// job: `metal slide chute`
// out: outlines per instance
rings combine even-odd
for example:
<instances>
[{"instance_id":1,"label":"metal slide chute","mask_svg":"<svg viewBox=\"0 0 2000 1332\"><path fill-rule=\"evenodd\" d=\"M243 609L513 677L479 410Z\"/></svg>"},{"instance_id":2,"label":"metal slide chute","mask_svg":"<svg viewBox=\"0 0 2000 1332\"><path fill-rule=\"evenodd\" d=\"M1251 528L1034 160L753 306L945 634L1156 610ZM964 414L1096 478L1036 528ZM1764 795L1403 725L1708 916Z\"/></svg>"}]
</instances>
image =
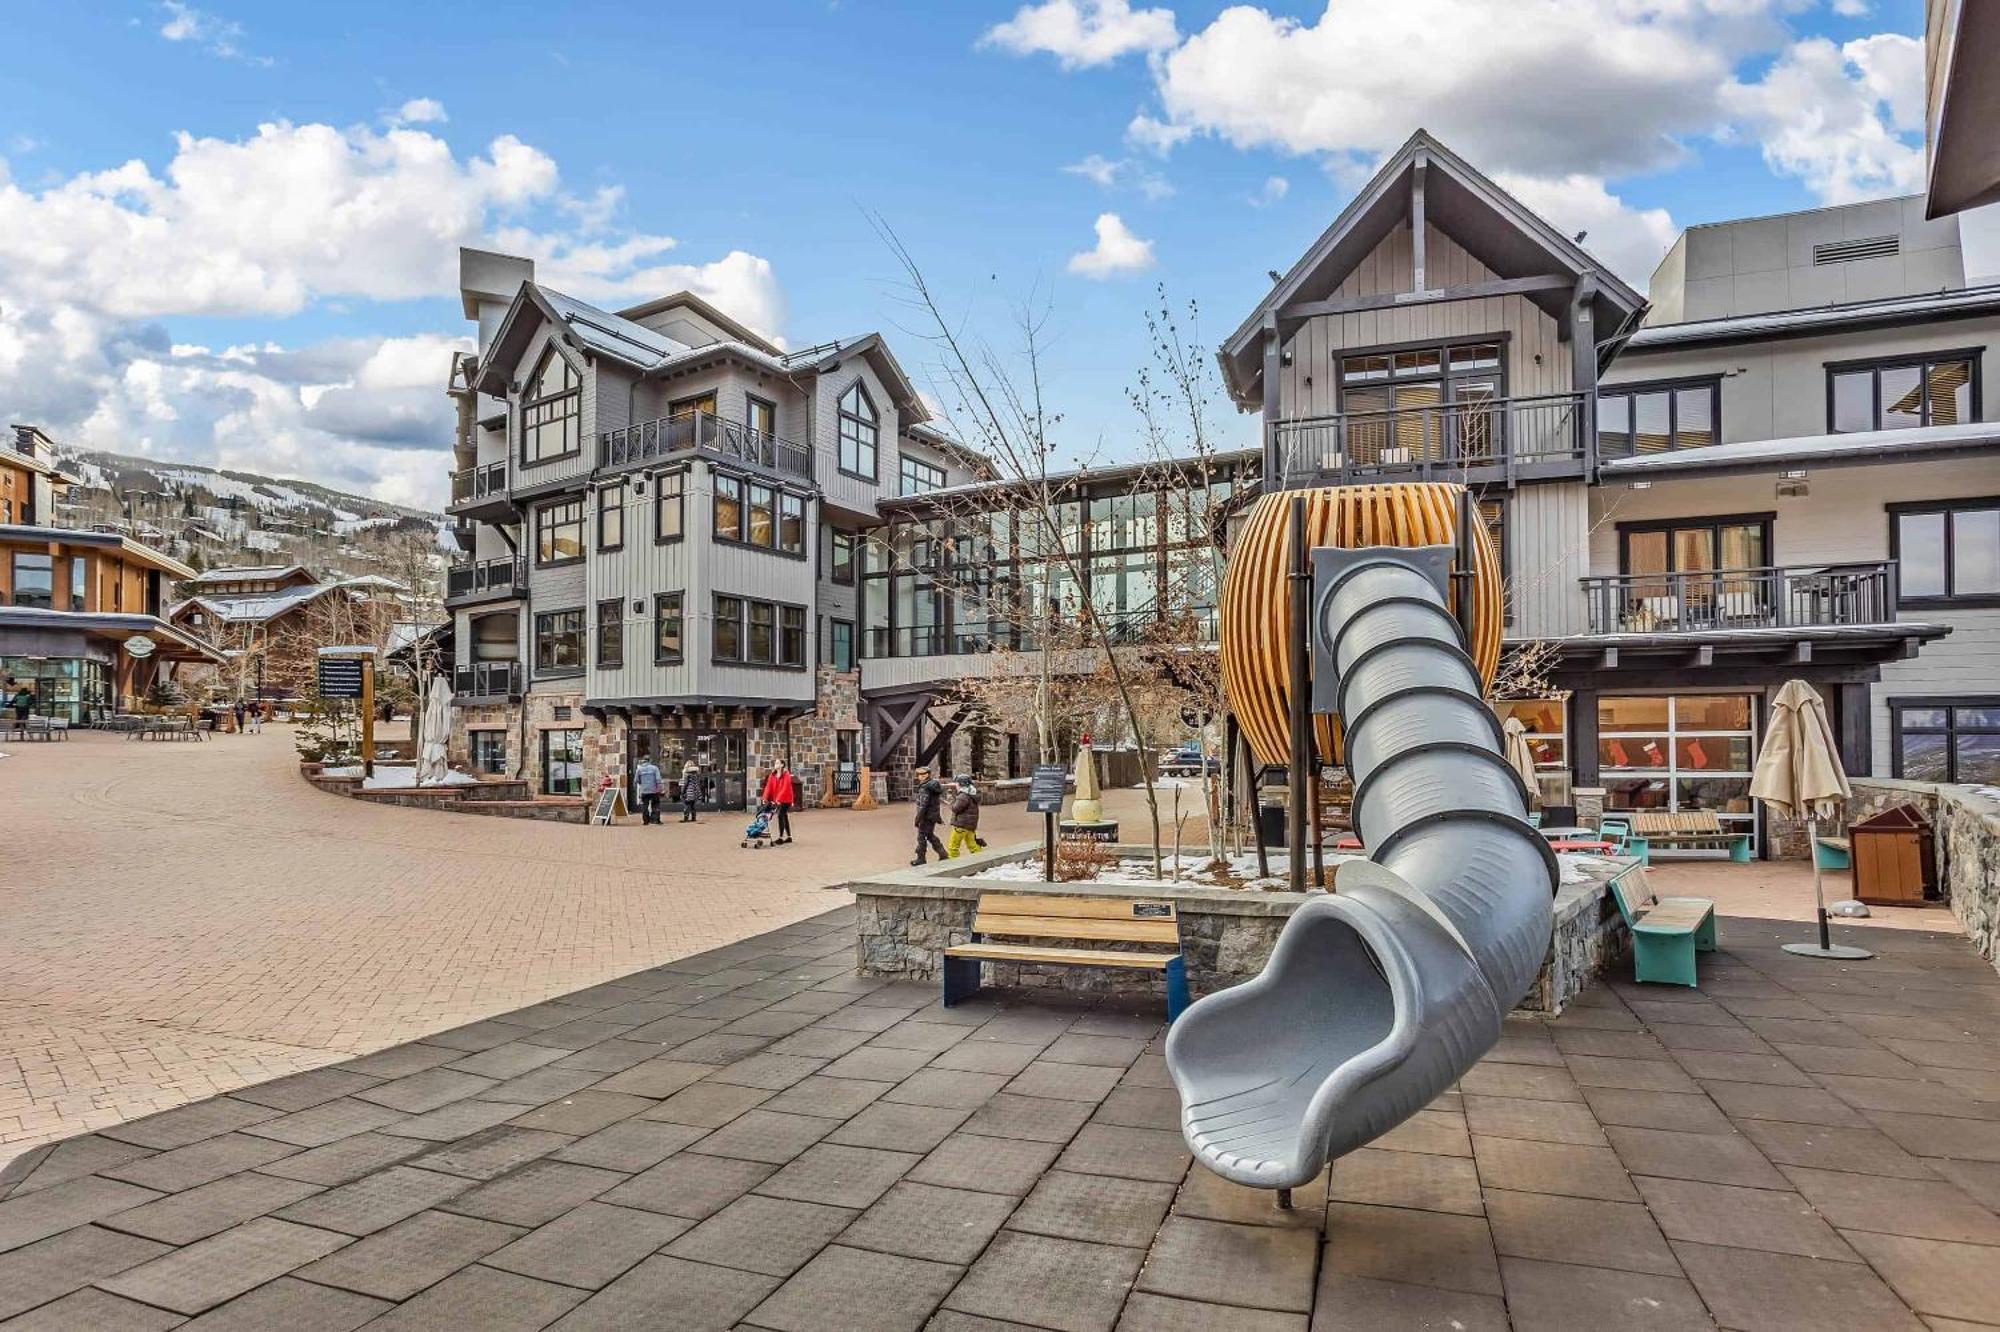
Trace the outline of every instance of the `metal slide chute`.
<instances>
[{"instance_id":1,"label":"metal slide chute","mask_svg":"<svg viewBox=\"0 0 2000 1332\"><path fill-rule=\"evenodd\" d=\"M1354 785L1352 820L1374 863L1342 865L1334 894L1309 898L1290 918L1260 976L1193 1004L1170 1028L1166 1059L1183 1104L1183 1132L1197 1159L1227 1180L1281 1191L1308 1183L1333 1159L1384 1134L1432 1101L1496 1044L1505 1015L1534 982L1548 949L1558 872L1552 851L1527 821L1527 792L1504 758L1502 734L1445 600L1447 547L1317 551L1315 631L1330 648L1334 680L1316 682L1316 698L1330 688Z\"/></svg>"}]
</instances>

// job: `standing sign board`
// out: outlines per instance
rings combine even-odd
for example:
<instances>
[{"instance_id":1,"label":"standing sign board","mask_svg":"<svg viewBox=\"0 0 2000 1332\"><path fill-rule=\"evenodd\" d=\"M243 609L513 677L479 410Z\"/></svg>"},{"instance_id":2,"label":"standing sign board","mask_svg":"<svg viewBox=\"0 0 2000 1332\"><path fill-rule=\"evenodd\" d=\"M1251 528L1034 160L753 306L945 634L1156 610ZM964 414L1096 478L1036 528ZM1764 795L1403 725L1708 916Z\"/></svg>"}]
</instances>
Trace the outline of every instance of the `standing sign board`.
<instances>
[{"instance_id":1,"label":"standing sign board","mask_svg":"<svg viewBox=\"0 0 2000 1332\"><path fill-rule=\"evenodd\" d=\"M593 823L611 827L616 817L625 813L622 788L611 778L607 777L599 792L591 817Z\"/></svg>"},{"instance_id":2,"label":"standing sign board","mask_svg":"<svg viewBox=\"0 0 2000 1332\"><path fill-rule=\"evenodd\" d=\"M318 693L322 698L360 700L364 691L364 661L357 657L331 657L323 656L318 659Z\"/></svg>"},{"instance_id":3,"label":"standing sign board","mask_svg":"<svg viewBox=\"0 0 2000 1332\"><path fill-rule=\"evenodd\" d=\"M366 645L322 647L317 654L317 683L320 697L327 699L351 699L357 701L362 733L363 776L372 778L375 748L375 692L374 647Z\"/></svg>"},{"instance_id":4,"label":"standing sign board","mask_svg":"<svg viewBox=\"0 0 2000 1332\"><path fill-rule=\"evenodd\" d=\"M1055 873L1057 817L1060 813L1069 771L1063 764L1036 765L1032 771L1026 807L1029 813L1041 813L1045 819L1044 871L1046 880L1054 882Z\"/></svg>"}]
</instances>

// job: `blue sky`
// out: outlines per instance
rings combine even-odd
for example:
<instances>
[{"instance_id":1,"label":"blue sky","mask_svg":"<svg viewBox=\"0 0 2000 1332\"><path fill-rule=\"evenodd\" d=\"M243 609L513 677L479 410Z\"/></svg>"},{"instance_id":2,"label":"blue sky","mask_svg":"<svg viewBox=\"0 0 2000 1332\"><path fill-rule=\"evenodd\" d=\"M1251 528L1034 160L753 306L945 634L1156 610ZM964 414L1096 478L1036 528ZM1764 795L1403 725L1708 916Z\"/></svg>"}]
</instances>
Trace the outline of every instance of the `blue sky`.
<instances>
[{"instance_id":1,"label":"blue sky","mask_svg":"<svg viewBox=\"0 0 2000 1332\"><path fill-rule=\"evenodd\" d=\"M1920 9L1915 0L1353 0L1261 8L1098 0L975 3L567 4L268 6L213 2L15 6L0 107L0 408L78 444L309 476L409 501L436 501L445 486L443 360L465 331L451 283L456 245L481 242L535 253L546 281L608 305L690 284L795 345L881 327L921 382L932 360L871 213L899 232L954 315L1004 345L1015 307L1033 293L1047 306L1051 376L1071 454L1131 455L1137 428L1123 394L1145 356L1144 312L1162 283L1174 302L1198 301L1207 340L1225 334L1331 218L1380 157L1423 123L1641 284L1675 229L1696 222L1906 191L1920 182ZM1247 441L1250 423L1217 403L1222 428Z\"/></svg>"}]
</instances>

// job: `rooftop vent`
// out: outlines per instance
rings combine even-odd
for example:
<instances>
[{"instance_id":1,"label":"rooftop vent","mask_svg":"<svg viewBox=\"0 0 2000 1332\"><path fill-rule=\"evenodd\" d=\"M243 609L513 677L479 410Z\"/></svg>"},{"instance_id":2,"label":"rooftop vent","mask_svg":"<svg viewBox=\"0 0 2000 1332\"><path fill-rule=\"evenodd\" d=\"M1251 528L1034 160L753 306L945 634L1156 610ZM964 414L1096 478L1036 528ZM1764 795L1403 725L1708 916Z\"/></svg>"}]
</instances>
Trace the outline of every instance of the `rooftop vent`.
<instances>
[{"instance_id":1,"label":"rooftop vent","mask_svg":"<svg viewBox=\"0 0 2000 1332\"><path fill-rule=\"evenodd\" d=\"M1814 246L1813 261L1815 266L1845 263L1897 255L1900 251L1900 237L1894 234L1872 237L1822 243Z\"/></svg>"}]
</instances>

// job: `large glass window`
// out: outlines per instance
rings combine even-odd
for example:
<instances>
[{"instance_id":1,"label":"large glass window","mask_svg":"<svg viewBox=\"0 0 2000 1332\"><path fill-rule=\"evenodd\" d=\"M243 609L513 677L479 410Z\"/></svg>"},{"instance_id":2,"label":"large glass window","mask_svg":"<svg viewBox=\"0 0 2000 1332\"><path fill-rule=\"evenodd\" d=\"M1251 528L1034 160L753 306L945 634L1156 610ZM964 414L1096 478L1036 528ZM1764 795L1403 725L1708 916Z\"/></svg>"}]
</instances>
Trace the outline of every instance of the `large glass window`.
<instances>
[{"instance_id":1,"label":"large glass window","mask_svg":"<svg viewBox=\"0 0 2000 1332\"><path fill-rule=\"evenodd\" d=\"M717 595L714 599L713 640L713 655L717 661L734 662L743 661L743 625L744 603L740 597Z\"/></svg>"},{"instance_id":2,"label":"large glass window","mask_svg":"<svg viewBox=\"0 0 2000 1332\"><path fill-rule=\"evenodd\" d=\"M779 606L779 664L787 667L802 668L806 663L806 638L805 611L802 606Z\"/></svg>"},{"instance_id":3,"label":"large glass window","mask_svg":"<svg viewBox=\"0 0 2000 1332\"><path fill-rule=\"evenodd\" d=\"M775 546L776 535L775 492L771 486L753 483L748 486L748 522L746 540L750 544L769 549Z\"/></svg>"},{"instance_id":4,"label":"large glass window","mask_svg":"<svg viewBox=\"0 0 2000 1332\"><path fill-rule=\"evenodd\" d=\"M745 406L745 424L752 430L768 436L776 433L776 407L774 403L751 395L746 395Z\"/></svg>"},{"instance_id":5,"label":"large glass window","mask_svg":"<svg viewBox=\"0 0 2000 1332\"><path fill-rule=\"evenodd\" d=\"M503 730L479 730L469 732L471 765L475 772L487 775L506 775L507 732Z\"/></svg>"},{"instance_id":6,"label":"large glass window","mask_svg":"<svg viewBox=\"0 0 2000 1332\"><path fill-rule=\"evenodd\" d=\"M88 563L86 557L79 554L69 557L70 586L69 595L69 608L80 612L86 608L88 577Z\"/></svg>"},{"instance_id":7,"label":"large glass window","mask_svg":"<svg viewBox=\"0 0 2000 1332\"><path fill-rule=\"evenodd\" d=\"M915 495L945 488L947 476L945 469L933 463L906 455L899 455L899 495Z\"/></svg>"},{"instance_id":8,"label":"large glass window","mask_svg":"<svg viewBox=\"0 0 2000 1332\"><path fill-rule=\"evenodd\" d=\"M744 500L744 483L739 477L717 474L713 478L713 534L716 539L738 541L743 540Z\"/></svg>"},{"instance_id":9,"label":"large glass window","mask_svg":"<svg viewBox=\"0 0 2000 1332\"><path fill-rule=\"evenodd\" d=\"M655 483L656 542L678 541L683 537L685 516L684 508L686 472L677 471L657 476Z\"/></svg>"},{"instance_id":10,"label":"large glass window","mask_svg":"<svg viewBox=\"0 0 2000 1332\"><path fill-rule=\"evenodd\" d=\"M1979 355L1975 352L1958 352L1862 363L1828 366L1829 431L1835 432L1868 431L1975 422L1982 419L1978 381Z\"/></svg>"},{"instance_id":11,"label":"large glass window","mask_svg":"<svg viewBox=\"0 0 2000 1332\"><path fill-rule=\"evenodd\" d=\"M554 347L546 349L522 399L523 462L535 463L572 454L580 450L580 381L574 369Z\"/></svg>"},{"instance_id":12,"label":"large glass window","mask_svg":"<svg viewBox=\"0 0 2000 1332\"><path fill-rule=\"evenodd\" d=\"M622 668L624 631L622 599L609 599L597 602L597 618L595 659L597 668L605 670Z\"/></svg>"},{"instance_id":13,"label":"large glass window","mask_svg":"<svg viewBox=\"0 0 2000 1332\"><path fill-rule=\"evenodd\" d=\"M1893 741L1893 776L1914 781L2000 785L2000 695L1976 697L1889 700Z\"/></svg>"},{"instance_id":14,"label":"large glass window","mask_svg":"<svg viewBox=\"0 0 2000 1332\"><path fill-rule=\"evenodd\" d=\"M583 731L579 729L552 729L542 731L543 793L550 795L581 795L583 782Z\"/></svg>"},{"instance_id":15,"label":"large glass window","mask_svg":"<svg viewBox=\"0 0 2000 1332\"><path fill-rule=\"evenodd\" d=\"M830 528L829 575L832 582L852 586L856 575L856 550L859 539L855 534Z\"/></svg>"},{"instance_id":16,"label":"large glass window","mask_svg":"<svg viewBox=\"0 0 2000 1332\"><path fill-rule=\"evenodd\" d=\"M583 503L580 497L545 504L535 512L537 565L545 566L584 558L584 534Z\"/></svg>"},{"instance_id":17,"label":"large glass window","mask_svg":"<svg viewBox=\"0 0 2000 1332\"><path fill-rule=\"evenodd\" d=\"M53 609L54 563L51 555L15 551L12 558L13 582L13 603L19 607Z\"/></svg>"},{"instance_id":18,"label":"large glass window","mask_svg":"<svg viewBox=\"0 0 2000 1332\"><path fill-rule=\"evenodd\" d=\"M804 557L805 552L805 501L803 497L789 492L780 492L779 497L778 550L783 553Z\"/></svg>"},{"instance_id":19,"label":"large glass window","mask_svg":"<svg viewBox=\"0 0 2000 1332\"><path fill-rule=\"evenodd\" d=\"M879 418L876 408L863 385L858 380L838 398L838 465L842 471L871 480L878 477Z\"/></svg>"},{"instance_id":20,"label":"large glass window","mask_svg":"<svg viewBox=\"0 0 2000 1332\"><path fill-rule=\"evenodd\" d=\"M1562 698L1513 699L1493 705L1503 723L1510 718L1517 719L1523 724L1530 749L1534 756L1539 800L1546 805L1568 805L1571 786L1567 729L1567 701Z\"/></svg>"},{"instance_id":21,"label":"large glass window","mask_svg":"<svg viewBox=\"0 0 2000 1332\"><path fill-rule=\"evenodd\" d=\"M622 548L624 542L623 525L626 487L623 481L601 487L597 492L597 542L599 550L609 552Z\"/></svg>"},{"instance_id":22,"label":"large glass window","mask_svg":"<svg viewBox=\"0 0 2000 1332\"><path fill-rule=\"evenodd\" d=\"M1600 456L1618 457L1705 446L1720 440L1720 406L1719 381L1712 378L1635 386L1604 386L1599 388L1598 429Z\"/></svg>"},{"instance_id":23,"label":"large glass window","mask_svg":"<svg viewBox=\"0 0 2000 1332\"><path fill-rule=\"evenodd\" d=\"M1755 815L1748 789L1756 750L1753 697L1743 694L1601 697L1598 713L1600 782L1606 792L1607 808L1617 810L1714 811L1726 831L1755 834Z\"/></svg>"},{"instance_id":24,"label":"large glass window","mask_svg":"<svg viewBox=\"0 0 2000 1332\"><path fill-rule=\"evenodd\" d=\"M1491 458L1497 429L1495 404L1506 395L1500 342L1486 341L1343 357L1339 363L1340 405L1345 418L1345 447L1352 464L1390 466L1448 459L1481 460Z\"/></svg>"},{"instance_id":25,"label":"large glass window","mask_svg":"<svg viewBox=\"0 0 2000 1332\"><path fill-rule=\"evenodd\" d=\"M754 601L748 603L748 631L746 641L746 659L749 663L764 665L774 664L776 648L776 607L770 602Z\"/></svg>"},{"instance_id":26,"label":"large glass window","mask_svg":"<svg viewBox=\"0 0 2000 1332\"><path fill-rule=\"evenodd\" d=\"M1890 506L1891 551L1898 564L1900 597L1905 603L1950 602L1972 605L2000 604L2000 498Z\"/></svg>"},{"instance_id":27,"label":"large glass window","mask_svg":"<svg viewBox=\"0 0 2000 1332\"><path fill-rule=\"evenodd\" d=\"M534 659L537 676L572 674L583 670L584 611L579 609L536 614L535 619Z\"/></svg>"},{"instance_id":28,"label":"large glass window","mask_svg":"<svg viewBox=\"0 0 2000 1332\"><path fill-rule=\"evenodd\" d=\"M841 619L829 619L828 624L828 639L826 661L840 671L854 670L854 625L852 621Z\"/></svg>"},{"instance_id":29,"label":"large glass window","mask_svg":"<svg viewBox=\"0 0 2000 1332\"><path fill-rule=\"evenodd\" d=\"M1741 517L1623 525L1620 529L1621 570L1627 577L1616 612L1624 629L1641 632L1668 625L1760 624L1774 612L1772 577L1762 573L1770 561L1770 516L1746 515Z\"/></svg>"},{"instance_id":30,"label":"large glass window","mask_svg":"<svg viewBox=\"0 0 2000 1332\"><path fill-rule=\"evenodd\" d=\"M656 594L654 601L654 659L656 664L676 664L683 658L683 605L682 592Z\"/></svg>"}]
</instances>

